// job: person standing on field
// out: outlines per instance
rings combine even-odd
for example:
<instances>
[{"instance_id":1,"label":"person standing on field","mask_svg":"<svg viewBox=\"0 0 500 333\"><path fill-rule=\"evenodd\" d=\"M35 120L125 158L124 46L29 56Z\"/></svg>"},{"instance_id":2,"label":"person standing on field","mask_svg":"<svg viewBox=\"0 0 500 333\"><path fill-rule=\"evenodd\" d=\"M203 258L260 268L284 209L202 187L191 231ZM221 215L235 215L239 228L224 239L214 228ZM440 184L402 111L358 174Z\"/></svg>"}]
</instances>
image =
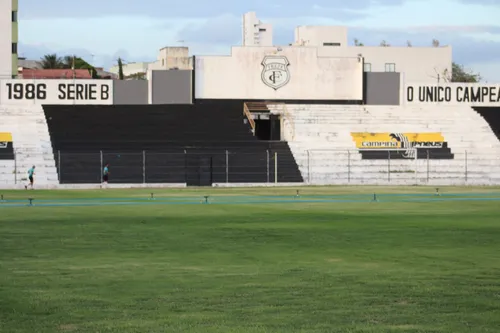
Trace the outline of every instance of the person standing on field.
<instances>
[{"instance_id":1,"label":"person standing on field","mask_svg":"<svg viewBox=\"0 0 500 333\"><path fill-rule=\"evenodd\" d=\"M103 171L103 178L102 176L103 185L106 186L108 185L109 175L109 163L108 163L104 166Z\"/></svg>"}]
</instances>

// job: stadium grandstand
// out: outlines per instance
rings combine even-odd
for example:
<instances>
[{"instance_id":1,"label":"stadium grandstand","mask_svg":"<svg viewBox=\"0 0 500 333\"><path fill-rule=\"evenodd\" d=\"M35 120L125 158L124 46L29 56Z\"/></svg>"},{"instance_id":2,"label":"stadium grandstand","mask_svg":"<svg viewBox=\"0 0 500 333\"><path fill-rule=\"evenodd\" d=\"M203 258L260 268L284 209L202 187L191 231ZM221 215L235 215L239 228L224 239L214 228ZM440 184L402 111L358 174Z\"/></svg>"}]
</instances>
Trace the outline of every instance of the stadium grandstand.
<instances>
[{"instance_id":1,"label":"stadium grandstand","mask_svg":"<svg viewBox=\"0 0 500 333\"><path fill-rule=\"evenodd\" d=\"M294 42L284 46L274 46L270 29L261 29L254 12L244 15L243 45L232 47L230 56L190 56L187 47L167 47L160 50L157 60L147 66L147 80L122 80L96 79L64 70L43 75L39 69L25 69L25 76L12 67L14 62L2 62L2 72L14 73L12 77L2 76L0 83L0 188L24 188L29 167L36 165L36 184L37 188L100 187L103 167L109 163L111 171L110 186L221 186L306 184L485 185L500 184L499 154L500 150L500 85L450 83L446 76L452 65L452 47L359 47L347 45L347 29L339 27L296 27Z\"/></svg>"}]
</instances>

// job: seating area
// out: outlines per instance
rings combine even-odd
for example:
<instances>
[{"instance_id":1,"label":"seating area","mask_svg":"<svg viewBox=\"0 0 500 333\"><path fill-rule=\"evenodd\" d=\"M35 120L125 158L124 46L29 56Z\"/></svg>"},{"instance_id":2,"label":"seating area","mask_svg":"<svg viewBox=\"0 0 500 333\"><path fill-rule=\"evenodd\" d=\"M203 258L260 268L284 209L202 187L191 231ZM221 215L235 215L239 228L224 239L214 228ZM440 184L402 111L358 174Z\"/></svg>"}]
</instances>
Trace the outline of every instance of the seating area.
<instances>
[{"instance_id":1,"label":"seating area","mask_svg":"<svg viewBox=\"0 0 500 333\"><path fill-rule=\"evenodd\" d=\"M27 181L27 169L36 164L36 184L39 188L56 186L60 184L97 184L101 182L102 167L109 162L112 174L110 184L185 184L195 186L209 186L214 184L289 183L331 184L412 185L487 185L500 184L500 114L484 108L446 106L418 107L340 105L287 105L285 114L282 105L268 105L272 113L285 115L282 132L288 142L258 140L253 134L242 113L241 102L226 102L189 105L78 106L72 105L22 106L0 106L0 188L23 188Z\"/></svg>"},{"instance_id":2,"label":"seating area","mask_svg":"<svg viewBox=\"0 0 500 333\"><path fill-rule=\"evenodd\" d=\"M5 133L2 135L11 137L11 143L4 142L3 146L11 146L0 150L0 184L0 188L23 188L27 181L27 171L34 165L36 166L35 185L41 187L53 186L58 184L58 176L55 164L53 151L47 125L42 107L34 105L21 107L11 106L0 106L0 133ZM7 155L6 151L10 151Z\"/></svg>"},{"instance_id":3,"label":"seating area","mask_svg":"<svg viewBox=\"0 0 500 333\"><path fill-rule=\"evenodd\" d=\"M294 133L292 137L288 137L289 145L305 181L312 184L393 184L420 185L431 184L436 185L469 184L485 185L500 184L500 142L489 124L480 114L469 107L446 106L418 107L343 105L287 105L288 122L284 122L284 126L294 126L293 130L285 130L284 133ZM273 113L280 113L280 107L269 105Z\"/></svg>"},{"instance_id":4,"label":"seating area","mask_svg":"<svg viewBox=\"0 0 500 333\"><path fill-rule=\"evenodd\" d=\"M260 141L252 135L249 125L244 122L241 103L226 103L218 103L189 105L77 106L51 105L44 108L62 184L81 184L100 183L102 166L109 162L111 172L110 183L134 184L147 183L165 183L195 185L211 185L215 183L263 183L275 181L275 163L278 168L277 181L283 183L302 182L303 180L290 150L286 142Z\"/></svg>"}]
</instances>

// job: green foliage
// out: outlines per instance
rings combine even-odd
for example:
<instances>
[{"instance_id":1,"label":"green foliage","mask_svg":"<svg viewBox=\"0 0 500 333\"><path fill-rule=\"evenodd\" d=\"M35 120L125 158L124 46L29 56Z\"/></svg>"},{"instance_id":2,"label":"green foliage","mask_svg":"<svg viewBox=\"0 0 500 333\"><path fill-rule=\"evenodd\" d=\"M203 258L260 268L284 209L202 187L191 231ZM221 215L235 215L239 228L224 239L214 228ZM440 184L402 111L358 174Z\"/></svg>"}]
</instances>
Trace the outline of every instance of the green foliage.
<instances>
[{"instance_id":1,"label":"green foliage","mask_svg":"<svg viewBox=\"0 0 500 333\"><path fill-rule=\"evenodd\" d=\"M468 83L477 83L481 81L481 76L479 73L475 73L470 70L466 70L463 65L460 65L454 62L452 64L452 69L451 82Z\"/></svg>"},{"instance_id":2,"label":"green foliage","mask_svg":"<svg viewBox=\"0 0 500 333\"><path fill-rule=\"evenodd\" d=\"M360 42L356 37L354 40L354 45L357 46L364 46L364 44Z\"/></svg>"},{"instance_id":3,"label":"green foliage","mask_svg":"<svg viewBox=\"0 0 500 333\"><path fill-rule=\"evenodd\" d=\"M123 66L123 62L121 58L118 58L118 65L119 71L118 76L119 74L119 80L124 80Z\"/></svg>"},{"instance_id":4,"label":"green foliage","mask_svg":"<svg viewBox=\"0 0 500 333\"><path fill-rule=\"evenodd\" d=\"M41 68L44 69L61 69L65 68L64 65L65 67L64 59L58 56L54 53L55 54L48 54L43 56L38 63Z\"/></svg>"},{"instance_id":5,"label":"green foliage","mask_svg":"<svg viewBox=\"0 0 500 333\"><path fill-rule=\"evenodd\" d=\"M74 65L74 69L87 69L92 76L92 78L98 79L99 77L96 70L94 66L88 63L80 57L68 55L61 57L57 56L57 54L48 54L41 58L39 65L44 69L72 69Z\"/></svg>"},{"instance_id":6,"label":"green foliage","mask_svg":"<svg viewBox=\"0 0 500 333\"><path fill-rule=\"evenodd\" d=\"M139 80L146 80L146 73L142 72L138 73L136 73L132 74L127 77L128 79Z\"/></svg>"}]
</instances>

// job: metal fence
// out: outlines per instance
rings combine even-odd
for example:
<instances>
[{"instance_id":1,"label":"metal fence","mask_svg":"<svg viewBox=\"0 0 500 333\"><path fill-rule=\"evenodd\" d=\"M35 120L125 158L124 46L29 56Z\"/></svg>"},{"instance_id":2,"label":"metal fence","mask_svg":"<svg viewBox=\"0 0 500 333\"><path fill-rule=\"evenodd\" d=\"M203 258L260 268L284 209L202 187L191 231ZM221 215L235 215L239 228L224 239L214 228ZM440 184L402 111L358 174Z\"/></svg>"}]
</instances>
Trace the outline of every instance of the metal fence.
<instances>
[{"instance_id":1,"label":"metal fence","mask_svg":"<svg viewBox=\"0 0 500 333\"><path fill-rule=\"evenodd\" d=\"M103 170L106 164L110 165L110 181L114 183L195 183L201 181L195 177L206 177L202 182L227 183L246 183L259 182L278 183L286 174L286 169L294 165L280 160L279 154L268 150L252 152L222 150L204 151L187 150L176 152L150 152L146 151L130 152L112 152L108 151L86 152L72 152L56 151L54 155L55 166L58 172L54 176L62 183L101 183ZM0 178L14 184L27 180L27 171L35 163L39 174L46 167L39 157L35 160L19 152L9 156L0 154ZM280 169L285 173L280 175Z\"/></svg>"},{"instance_id":2,"label":"metal fence","mask_svg":"<svg viewBox=\"0 0 500 333\"><path fill-rule=\"evenodd\" d=\"M258 152L233 152L229 150L224 151L204 152L191 151L164 153L142 151L138 152L112 152L78 153L59 151L55 153L55 162L58 172L55 176L63 183L97 183L101 181L103 167L109 162L113 183L195 183L200 180L192 177L205 177L204 182L217 183L276 183L297 181L297 172L295 162L297 162L304 181L311 184L373 184L378 183L409 184L429 184L440 182L466 183L488 177L500 177L500 156L483 153L463 151L444 152L430 149L413 151L397 149L380 151L375 154L364 155L358 150L322 150L307 150L301 155L295 157L296 161L288 154L278 154L270 151ZM28 168L37 163L19 152L9 155L0 153L0 182L11 184L26 180ZM44 165L39 162L38 169L43 169Z\"/></svg>"},{"instance_id":3,"label":"metal fence","mask_svg":"<svg viewBox=\"0 0 500 333\"><path fill-rule=\"evenodd\" d=\"M195 183L266 182L278 182L279 172L277 162L279 158L278 154L269 151L251 152L233 152L228 150L209 151L185 150L184 152L174 152L168 153L141 151L137 152L108 152L104 151L93 153L79 153L57 152L55 159L61 182L100 182L103 168L106 164L110 165L111 182L128 183ZM92 175L89 180L89 169ZM196 178L204 176L203 180Z\"/></svg>"},{"instance_id":4,"label":"metal fence","mask_svg":"<svg viewBox=\"0 0 500 333\"><path fill-rule=\"evenodd\" d=\"M353 150L317 149L319 150L307 150L307 160L302 168L305 183L314 184L378 184L382 183L393 184L419 185L441 183L466 184L473 181L491 183L488 179L495 177L500 184L500 156L483 152L461 150L463 151L440 149L383 149L377 150L371 149L363 151Z\"/></svg>"}]
</instances>

